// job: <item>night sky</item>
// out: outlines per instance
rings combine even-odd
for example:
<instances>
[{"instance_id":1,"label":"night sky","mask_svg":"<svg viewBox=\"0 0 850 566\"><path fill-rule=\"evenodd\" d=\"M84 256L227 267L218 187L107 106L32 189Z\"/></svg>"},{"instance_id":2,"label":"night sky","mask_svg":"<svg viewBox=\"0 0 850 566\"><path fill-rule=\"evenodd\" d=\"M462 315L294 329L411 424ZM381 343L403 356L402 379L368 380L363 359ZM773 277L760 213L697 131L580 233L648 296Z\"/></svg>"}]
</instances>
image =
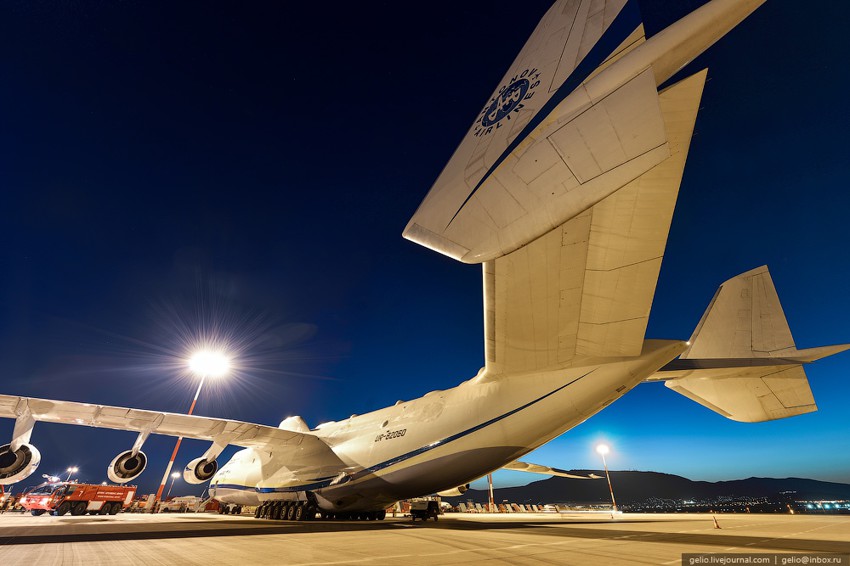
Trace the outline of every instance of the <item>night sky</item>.
<instances>
[{"instance_id":1,"label":"night sky","mask_svg":"<svg viewBox=\"0 0 850 566\"><path fill-rule=\"evenodd\" d=\"M402 239L401 231L549 4L546 0L404 3L35 2L26 0L0 3L0 266L0 393L186 412L196 385L181 361L198 336L225 334L238 353L234 376L205 386L195 413L275 425L286 416L300 414L311 427L455 385L475 375L483 360L480 266L466 266ZM850 341L850 267L848 263L848 89L850 82L845 31L850 25L850 3L771 0L687 69L710 70L646 336L687 339L721 281L762 264L768 264L799 348ZM566 468L600 468L595 442L608 441L612 469L655 470L704 480L798 476L850 483L850 353L806 368L820 412L770 423L740 424L726 419L656 384L644 384L594 418L525 458L529 461ZM135 433L40 423L31 438L43 453L42 466L26 483L76 464L81 480L101 482L111 457L133 445ZM643 3L647 31L653 34L699 3L654 0ZM152 437L145 446L150 465L138 482L144 491L155 489L175 440ZM182 446L177 468L203 452L207 443L188 441ZM503 473L500 483L529 481L536 476ZM0 435L11 438L12 420L2 421ZM181 484L174 493L201 492Z\"/></svg>"}]
</instances>

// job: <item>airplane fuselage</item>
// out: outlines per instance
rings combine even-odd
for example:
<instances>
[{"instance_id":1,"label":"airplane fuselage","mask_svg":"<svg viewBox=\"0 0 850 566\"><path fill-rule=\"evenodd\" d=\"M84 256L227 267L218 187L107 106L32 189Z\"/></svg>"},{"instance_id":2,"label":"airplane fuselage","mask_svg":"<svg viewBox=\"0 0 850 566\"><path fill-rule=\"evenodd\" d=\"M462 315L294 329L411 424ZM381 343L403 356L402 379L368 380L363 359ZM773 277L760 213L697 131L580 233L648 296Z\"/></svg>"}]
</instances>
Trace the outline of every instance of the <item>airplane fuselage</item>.
<instances>
[{"instance_id":1,"label":"airplane fuselage","mask_svg":"<svg viewBox=\"0 0 850 566\"><path fill-rule=\"evenodd\" d=\"M415 400L401 401L392 406L337 422L327 423L310 432L325 441L345 465L301 462L289 456L285 462L271 454L252 449L241 450L215 474L210 485L211 496L226 503L256 505L265 501L302 499L311 491L322 510L337 512L381 509L398 500L449 490L484 476L571 429L616 400L675 357L685 348L684 342L646 341L640 357L599 360L586 357L567 368L514 376L489 376L484 372L452 389L431 392Z\"/></svg>"}]
</instances>

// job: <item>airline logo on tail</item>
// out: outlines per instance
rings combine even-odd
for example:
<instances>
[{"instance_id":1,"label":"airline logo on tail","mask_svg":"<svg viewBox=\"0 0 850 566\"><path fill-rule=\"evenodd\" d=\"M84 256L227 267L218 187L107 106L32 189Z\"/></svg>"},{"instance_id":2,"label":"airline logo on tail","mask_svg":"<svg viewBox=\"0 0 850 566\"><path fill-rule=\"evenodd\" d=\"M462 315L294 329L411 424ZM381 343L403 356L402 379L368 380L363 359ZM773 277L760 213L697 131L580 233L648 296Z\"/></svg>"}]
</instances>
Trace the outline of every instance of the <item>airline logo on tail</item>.
<instances>
[{"instance_id":1,"label":"airline logo on tail","mask_svg":"<svg viewBox=\"0 0 850 566\"><path fill-rule=\"evenodd\" d=\"M531 99L534 95L534 91L540 84L540 73L538 68L525 70L511 79L508 84L501 87L495 97L489 101L482 111L475 125L474 136L478 137L483 136L502 126L502 120L508 121L512 118L511 114L519 112L524 106L523 101Z\"/></svg>"}]
</instances>

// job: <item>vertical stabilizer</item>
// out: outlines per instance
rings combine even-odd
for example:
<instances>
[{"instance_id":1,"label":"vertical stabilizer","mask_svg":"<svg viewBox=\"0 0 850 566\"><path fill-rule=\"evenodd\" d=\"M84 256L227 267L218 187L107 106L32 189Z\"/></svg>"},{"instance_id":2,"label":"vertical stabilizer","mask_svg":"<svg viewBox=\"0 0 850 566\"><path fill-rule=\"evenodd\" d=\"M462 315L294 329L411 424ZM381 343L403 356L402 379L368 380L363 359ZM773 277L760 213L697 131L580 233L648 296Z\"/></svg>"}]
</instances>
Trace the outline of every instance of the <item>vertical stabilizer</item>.
<instances>
[{"instance_id":1,"label":"vertical stabilizer","mask_svg":"<svg viewBox=\"0 0 850 566\"><path fill-rule=\"evenodd\" d=\"M766 265L732 278L721 285L690 339L691 345L680 358L685 359L780 357L784 354L796 351L795 344L770 275Z\"/></svg>"}]
</instances>

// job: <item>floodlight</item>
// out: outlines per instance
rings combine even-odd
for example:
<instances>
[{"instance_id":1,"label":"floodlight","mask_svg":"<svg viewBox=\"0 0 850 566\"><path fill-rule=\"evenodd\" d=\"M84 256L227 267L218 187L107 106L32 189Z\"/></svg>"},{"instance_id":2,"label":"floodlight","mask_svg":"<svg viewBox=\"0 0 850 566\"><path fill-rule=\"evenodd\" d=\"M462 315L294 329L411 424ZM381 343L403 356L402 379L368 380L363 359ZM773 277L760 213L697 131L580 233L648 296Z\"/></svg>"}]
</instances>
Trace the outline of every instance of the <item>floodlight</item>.
<instances>
[{"instance_id":1,"label":"floodlight","mask_svg":"<svg viewBox=\"0 0 850 566\"><path fill-rule=\"evenodd\" d=\"M216 351L203 350L193 354L189 360L189 366L192 372L203 377L220 377L226 375L230 368L230 360L224 353Z\"/></svg>"}]
</instances>

